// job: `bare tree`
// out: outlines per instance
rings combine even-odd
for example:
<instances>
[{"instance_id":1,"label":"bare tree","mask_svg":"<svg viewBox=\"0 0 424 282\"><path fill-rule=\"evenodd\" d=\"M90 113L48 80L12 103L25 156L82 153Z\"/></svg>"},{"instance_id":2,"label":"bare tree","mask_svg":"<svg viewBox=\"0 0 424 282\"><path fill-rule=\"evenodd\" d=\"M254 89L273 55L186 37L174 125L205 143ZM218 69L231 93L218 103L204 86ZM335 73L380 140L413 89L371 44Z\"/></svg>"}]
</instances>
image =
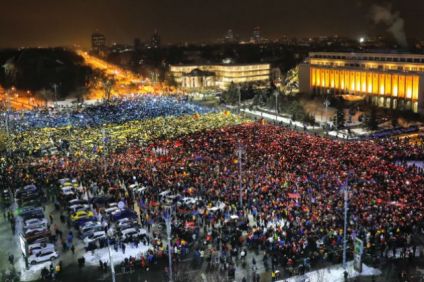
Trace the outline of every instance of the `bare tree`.
<instances>
[{"instance_id":1,"label":"bare tree","mask_svg":"<svg viewBox=\"0 0 424 282\"><path fill-rule=\"evenodd\" d=\"M45 100L46 104L47 107L48 100L49 101L53 100L55 95L54 92L48 89L43 89L39 91L39 95Z\"/></svg>"}]
</instances>

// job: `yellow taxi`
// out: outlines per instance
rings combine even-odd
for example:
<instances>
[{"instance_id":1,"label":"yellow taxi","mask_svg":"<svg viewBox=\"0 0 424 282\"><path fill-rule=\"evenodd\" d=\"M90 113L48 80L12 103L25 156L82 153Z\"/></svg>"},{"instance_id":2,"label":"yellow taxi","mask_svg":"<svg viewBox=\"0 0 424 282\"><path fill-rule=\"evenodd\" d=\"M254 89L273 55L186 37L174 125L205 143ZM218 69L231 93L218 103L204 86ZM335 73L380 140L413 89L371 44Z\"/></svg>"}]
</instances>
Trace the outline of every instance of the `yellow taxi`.
<instances>
[{"instance_id":1,"label":"yellow taxi","mask_svg":"<svg viewBox=\"0 0 424 282\"><path fill-rule=\"evenodd\" d=\"M72 221L76 221L83 218L87 218L94 217L94 215L92 211L88 211L80 210L71 215L71 219Z\"/></svg>"}]
</instances>

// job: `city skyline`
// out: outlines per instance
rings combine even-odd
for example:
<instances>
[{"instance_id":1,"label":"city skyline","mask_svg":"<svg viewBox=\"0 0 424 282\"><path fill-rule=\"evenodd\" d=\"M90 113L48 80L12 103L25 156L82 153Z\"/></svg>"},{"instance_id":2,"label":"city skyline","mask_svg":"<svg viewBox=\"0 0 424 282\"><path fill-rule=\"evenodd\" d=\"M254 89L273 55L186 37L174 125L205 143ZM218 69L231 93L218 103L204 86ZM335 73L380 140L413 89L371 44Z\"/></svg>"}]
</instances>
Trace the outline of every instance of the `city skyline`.
<instances>
[{"instance_id":1,"label":"city skyline","mask_svg":"<svg viewBox=\"0 0 424 282\"><path fill-rule=\"evenodd\" d=\"M249 40L255 27L260 25L262 36L272 39L280 38L284 35L291 37L313 37L323 35L338 35L343 37L358 38L364 36L382 35L394 38L403 44L406 38L424 38L424 32L418 27L424 11L418 9L421 3L417 0L411 0L406 4L399 0L389 2L381 1L344 1L328 0L314 1L300 0L295 2L267 0L263 1L217 1L201 3L193 0L179 1L133 1L129 0L115 1L111 0L73 1L68 0L58 1L49 0L33 1L16 0L2 3L5 12L0 19L0 47L41 46L69 46L74 44L89 48L91 32L99 31L107 36L108 45L114 42L132 43L134 38L139 38L143 41L148 41L156 28L165 43L213 41L224 37L228 29L232 29L235 35L239 35L241 39Z\"/></svg>"}]
</instances>

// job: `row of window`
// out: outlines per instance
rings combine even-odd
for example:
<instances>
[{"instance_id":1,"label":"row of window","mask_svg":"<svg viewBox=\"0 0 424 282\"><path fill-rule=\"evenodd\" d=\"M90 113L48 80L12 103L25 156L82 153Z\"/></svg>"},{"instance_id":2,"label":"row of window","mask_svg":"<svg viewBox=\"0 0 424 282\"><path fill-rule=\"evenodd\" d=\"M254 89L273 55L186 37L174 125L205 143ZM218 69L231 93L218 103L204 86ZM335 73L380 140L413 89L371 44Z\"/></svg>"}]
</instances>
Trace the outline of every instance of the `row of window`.
<instances>
[{"instance_id":1,"label":"row of window","mask_svg":"<svg viewBox=\"0 0 424 282\"><path fill-rule=\"evenodd\" d=\"M357 93L372 94L418 100L419 92L419 81L420 77L416 75L406 75L358 71L312 68L310 68L310 81L311 87L320 87L340 90Z\"/></svg>"},{"instance_id":2,"label":"row of window","mask_svg":"<svg viewBox=\"0 0 424 282\"><path fill-rule=\"evenodd\" d=\"M311 65L333 66L334 67L347 67L358 68L369 69L388 70L405 71L409 71L424 72L424 65L420 66L414 65L400 65L388 64L366 63L349 62L339 61L317 60L311 60Z\"/></svg>"},{"instance_id":3,"label":"row of window","mask_svg":"<svg viewBox=\"0 0 424 282\"><path fill-rule=\"evenodd\" d=\"M424 58L416 58L408 57L410 58L398 57L388 57L382 56L384 57L376 56L357 56L335 55L328 55L316 54L318 55L313 55L312 58L332 59L351 60L361 60L376 61L391 62L395 62L416 63L424 63Z\"/></svg>"}]
</instances>

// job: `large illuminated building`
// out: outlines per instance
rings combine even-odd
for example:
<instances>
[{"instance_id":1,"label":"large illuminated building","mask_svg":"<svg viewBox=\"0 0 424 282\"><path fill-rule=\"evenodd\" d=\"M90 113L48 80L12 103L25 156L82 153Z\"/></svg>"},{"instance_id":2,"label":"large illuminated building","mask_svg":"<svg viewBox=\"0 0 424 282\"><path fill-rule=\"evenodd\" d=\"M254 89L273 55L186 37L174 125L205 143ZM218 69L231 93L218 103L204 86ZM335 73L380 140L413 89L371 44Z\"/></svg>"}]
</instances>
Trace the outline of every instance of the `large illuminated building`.
<instances>
[{"instance_id":1,"label":"large illuminated building","mask_svg":"<svg viewBox=\"0 0 424 282\"><path fill-rule=\"evenodd\" d=\"M381 107L409 110L416 112L424 113L424 55L406 54L355 53L312 52L306 61L299 66L299 82L300 92L307 93L328 94L332 95L343 94L347 94L365 96L369 98L371 102Z\"/></svg>"},{"instance_id":2,"label":"large illuminated building","mask_svg":"<svg viewBox=\"0 0 424 282\"><path fill-rule=\"evenodd\" d=\"M170 66L170 71L178 84L185 88L217 87L225 90L232 82L236 84L265 82L265 83L269 82L271 70L270 64L218 64L214 65L176 65Z\"/></svg>"}]
</instances>

